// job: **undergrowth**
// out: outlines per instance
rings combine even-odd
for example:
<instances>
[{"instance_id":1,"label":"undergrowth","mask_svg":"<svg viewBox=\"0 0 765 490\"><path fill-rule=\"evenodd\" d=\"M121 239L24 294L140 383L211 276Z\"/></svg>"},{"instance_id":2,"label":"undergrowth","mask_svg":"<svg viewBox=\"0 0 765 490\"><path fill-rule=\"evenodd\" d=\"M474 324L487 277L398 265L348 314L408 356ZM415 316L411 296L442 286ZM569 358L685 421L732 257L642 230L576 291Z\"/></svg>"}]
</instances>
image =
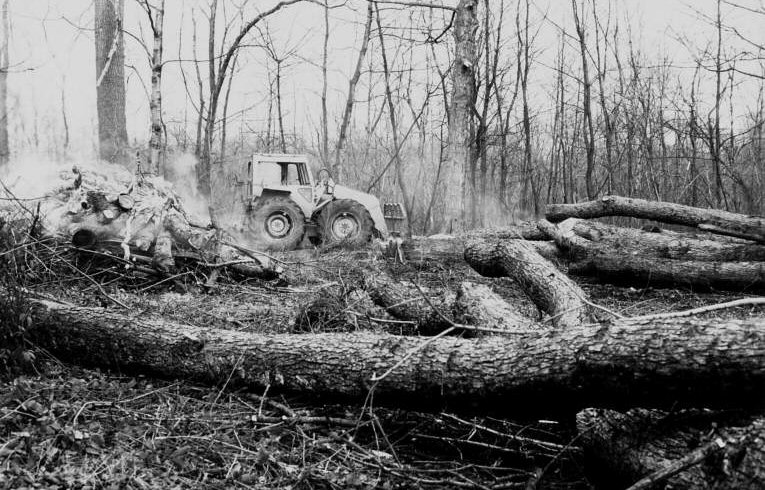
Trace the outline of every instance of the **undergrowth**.
<instances>
[{"instance_id":1,"label":"undergrowth","mask_svg":"<svg viewBox=\"0 0 765 490\"><path fill-rule=\"evenodd\" d=\"M9 224L0 217L0 375L8 377L30 369L34 356L29 347L26 335L27 330L31 325L32 320L24 286L25 270L26 266L23 260L23 244Z\"/></svg>"}]
</instances>

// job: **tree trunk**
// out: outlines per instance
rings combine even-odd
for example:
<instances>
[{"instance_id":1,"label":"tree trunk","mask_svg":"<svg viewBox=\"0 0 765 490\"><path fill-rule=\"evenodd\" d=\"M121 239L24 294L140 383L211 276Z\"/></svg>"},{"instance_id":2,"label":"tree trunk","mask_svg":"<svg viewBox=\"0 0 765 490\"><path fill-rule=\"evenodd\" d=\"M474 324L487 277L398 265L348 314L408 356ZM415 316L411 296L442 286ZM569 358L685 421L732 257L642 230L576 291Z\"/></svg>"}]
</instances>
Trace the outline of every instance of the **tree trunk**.
<instances>
[{"instance_id":1,"label":"tree trunk","mask_svg":"<svg viewBox=\"0 0 765 490\"><path fill-rule=\"evenodd\" d=\"M525 242L520 241L499 243L481 240L473 240L465 247L465 260L480 274L491 277L510 277L518 281L529 296L541 309L550 315L553 326L564 329L577 327L591 320L585 303L586 293L577 285L545 259Z\"/></svg>"},{"instance_id":2,"label":"tree trunk","mask_svg":"<svg viewBox=\"0 0 765 490\"><path fill-rule=\"evenodd\" d=\"M162 59L163 43L163 24L165 0L160 0L159 5L156 9L152 24L154 43L152 57L152 69L151 84L152 88L150 105L151 113L151 136L149 145L150 149L149 166L149 171L156 175L161 175L161 158L163 145L162 138L162 113L161 84L163 63ZM147 13L151 17L151 11L150 7Z\"/></svg>"},{"instance_id":3,"label":"tree trunk","mask_svg":"<svg viewBox=\"0 0 765 490\"><path fill-rule=\"evenodd\" d=\"M567 255L572 262L568 266L569 273L580 275L592 275L604 280L644 287L651 285L680 285L707 289L712 287L739 291L750 290L761 290L765 285L765 262L710 262L698 260L677 260L663 258L651 248L647 248L644 244L635 242L606 243L591 234L591 230L583 229L583 225L575 220L568 220L558 227L542 219L539 223L539 228L547 233ZM575 233L578 225L580 232L599 239L595 241L589 240ZM660 251L664 248L660 246L656 248ZM656 235L651 232L645 235Z\"/></svg>"},{"instance_id":4,"label":"tree trunk","mask_svg":"<svg viewBox=\"0 0 765 490\"><path fill-rule=\"evenodd\" d=\"M673 203L652 201L614 196L606 196L598 200L572 204L554 204L547 207L546 218L554 223L569 218L595 218L609 216L626 216L694 227L714 233L757 241L765 244L765 217L750 216L712 209L697 208Z\"/></svg>"},{"instance_id":5,"label":"tree trunk","mask_svg":"<svg viewBox=\"0 0 765 490\"><path fill-rule=\"evenodd\" d=\"M344 177L341 159L341 153L345 145L348 127L350 123L354 102L356 86L360 78L363 64L369 44L373 14L374 2L367 2L367 14L364 33L362 38L356 65L354 72L350 80L343 117L340 126L338 140L336 147L334 163L332 169L336 182L342 182Z\"/></svg>"},{"instance_id":6,"label":"tree trunk","mask_svg":"<svg viewBox=\"0 0 765 490\"><path fill-rule=\"evenodd\" d=\"M632 228L619 227L591 221L579 221L573 227L573 231L581 237L609 248L616 254L633 253L640 256L695 261L765 261L765 246L734 241L715 240L696 237L689 234L665 230L652 231L648 232Z\"/></svg>"},{"instance_id":7,"label":"tree trunk","mask_svg":"<svg viewBox=\"0 0 765 490\"><path fill-rule=\"evenodd\" d=\"M458 289L456 299L452 308L456 322L469 325L477 326L495 331L502 331L510 334L518 332L527 332L532 330L539 329L539 325L525 316L485 285L462 282Z\"/></svg>"},{"instance_id":8,"label":"tree trunk","mask_svg":"<svg viewBox=\"0 0 765 490\"><path fill-rule=\"evenodd\" d=\"M124 163L127 159L126 147L128 142L126 127L125 104L124 59L124 47L122 30L124 7L124 0L96 0L95 5L96 84L99 145L99 153L101 160Z\"/></svg>"},{"instance_id":9,"label":"tree trunk","mask_svg":"<svg viewBox=\"0 0 765 490\"><path fill-rule=\"evenodd\" d=\"M683 410L671 413L657 410L634 409L624 413L609 410L587 409L577 414L577 424L580 435L579 441L585 449L586 468L598 468L590 476L593 483L602 488L626 488L634 483L636 488L703 489L760 489L765 487L765 451L762 442L765 437L765 419L761 417L753 419L736 414L715 413L707 410ZM637 486L639 479L644 486ZM677 472L668 475L673 468Z\"/></svg>"},{"instance_id":10,"label":"tree trunk","mask_svg":"<svg viewBox=\"0 0 765 490\"><path fill-rule=\"evenodd\" d=\"M463 264L465 247L468 238L459 236L438 235L430 237L414 237L403 241L400 245L400 249L403 254L403 260L409 263L415 263L424 264L432 262L444 264ZM548 241L526 241L522 239L497 238L494 240L506 240L511 242L522 241L532 248L543 257L553 262L561 261L563 257L554 242ZM388 254L394 257L397 249ZM494 239L490 234L485 240ZM475 238L483 238L479 235Z\"/></svg>"},{"instance_id":11,"label":"tree trunk","mask_svg":"<svg viewBox=\"0 0 765 490\"><path fill-rule=\"evenodd\" d=\"M9 67L10 67L9 58L10 27L8 7L9 0L3 0L0 24L0 57L0 171L8 163L10 156L10 151L8 131L7 83Z\"/></svg>"},{"instance_id":12,"label":"tree trunk","mask_svg":"<svg viewBox=\"0 0 765 490\"><path fill-rule=\"evenodd\" d=\"M429 288L417 288L412 284L397 283L393 279L378 276L368 281L366 285L369 295L374 303L384 308L391 315L401 320L415 322L409 334L418 335L437 335L452 325L440 315L452 317L451 311L456 297L455 293L447 290L441 291L434 291ZM427 301L423 296L427 297Z\"/></svg>"},{"instance_id":13,"label":"tree trunk","mask_svg":"<svg viewBox=\"0 0 765 490\"><path fill-rule=\"evenodd\" d=\"M310 394L337 395L363 400L374 385L376 400L441 408L446 401L454 407L480 403L485 407L502 407L501 413L558 413L588 406L668 406L680 403L742 407L762 404L765 387L765 319L729 320L677 319L562 329L510 337L484 337L480 341L443 337L424 342L418 338L358 333L301 335L289 334L265 335L190 326L98 308L73 307L45 301L31 303L34 322L29 332L34 343L69 361L199 381L240 385L261 391L266 386ZM374 383L370 380L395 366L388 375Z\"/></svg>"},{"instance_id":14,"label":"tree trunk","mask_svg":"<svg viewBox=\"0 0 765 490\"><path fill-rule=\"evenodd\" d=\"M651 286L679 285L706 290L711 288L745 292L765 291L765 262L716 262L686 261L616 254L605 255L599 254L569 264L569 273L577 275L594 276L601 280L644 287Z\"/></svg>"},{"instance_id":15,"label":"tree trunk","mask_svg":"<svg viewBox=\"0 0 765 490\"><path fill-rule=\"evenodd\" d=\"M455 58L452 70L453 83L448 122L448 139L447 156L445 164L445 192L449 196L445 201L444 213L446 226L445 231L460 231L466 228L466 203L470 202L467 190L466 174L469 170L473 156L474 138L472 120L476 96L475 75L477 60L477 51L475 35L479 26L477 16L477 0L460 0L456 8L454 22Z\"/></svg>"}]
</instances>

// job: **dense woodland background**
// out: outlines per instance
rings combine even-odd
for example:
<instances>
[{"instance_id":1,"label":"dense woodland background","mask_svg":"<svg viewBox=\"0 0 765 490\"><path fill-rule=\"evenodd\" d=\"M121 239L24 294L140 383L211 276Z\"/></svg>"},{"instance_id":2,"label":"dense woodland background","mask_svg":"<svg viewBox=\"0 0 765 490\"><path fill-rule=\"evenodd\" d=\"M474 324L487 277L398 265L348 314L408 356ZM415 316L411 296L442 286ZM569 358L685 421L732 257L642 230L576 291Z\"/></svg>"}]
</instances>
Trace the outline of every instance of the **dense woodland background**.
<instances>
[{"instance_id":1,"label":"dense woodland background","mask_svg":"<svg viewBox=\"0 0 765 490\"><path fill-rule=\"evenodd\" d=\"M341 2L290 0L280 2L224 1L105 0L59 3L2 1L0 63L0 157L11 174L25 175L43 160L70 164L97 158L135 165L137 151L144 170L163 173L189 195L211 195L216 205L230 205L231 188L242 185L239 167L251 152L298 152L310 154L315 168L329 167L341 183L405 204L413 232L419 234L498 224L538 213L549 202L573 202L606 194L618 194L761 214L764 208L763 122L765 117L764 5L760 2L708 1L690 4L663 2L671 15L687 22L666 28L663 35L649 34L652 22L662 17L655 2L498 0ZM85 73L90 82L71 87Z\"/></svg>"}]
</instances>

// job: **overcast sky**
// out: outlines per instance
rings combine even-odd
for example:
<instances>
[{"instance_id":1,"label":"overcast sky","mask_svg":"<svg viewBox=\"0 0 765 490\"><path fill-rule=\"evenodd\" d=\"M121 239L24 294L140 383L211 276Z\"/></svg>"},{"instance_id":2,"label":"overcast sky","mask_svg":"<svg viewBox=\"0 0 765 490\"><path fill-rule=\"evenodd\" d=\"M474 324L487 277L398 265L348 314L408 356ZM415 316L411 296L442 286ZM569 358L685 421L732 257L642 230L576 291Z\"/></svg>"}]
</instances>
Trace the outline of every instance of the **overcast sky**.
<instances>
[{"instance_id":1,"label":"overcast sky","mask_svg":"<svg viewBox=\"0 0 765 490\"><path fill-rule=\"evenodd\" d=\"M61 97L65 98L72 143L80 155L92 155L95 144L95 80L92 0L10 0L12 70L9 81L13 149L25 146L21 141L34 139L35 127L43 146L59 144L63 136ZM688 1L674 0L613 0L610 5L604 0L600 0L598 8L604 18L609 7L619 14L623 31L631 30L635 44L653 58L669 57L678 67L693 65L689 50L677 39L684 36L693 45L703 47L714 37L713 27L698 18L702 15L714 16L715 0ZM285 105L288 127L306 135L314 134L319 108L321 38L323 33L322 11L317 5L306 4L289 7L269 20L269 26L277 45L283 48L295 47L296 54L285 74ZM366 4L360 0L350 0L347 6L332 11L330 49L331 119L337 119L354 61ZM261 50L252 47L241 55L241 71L235 79L230 112L246 110L244 115L251 129L262 130L266 108L265 97L267 87L265 58ZM552 81L552 73L545 67L554 57L559 26L572 31L571 3L566 0L537 0L532 11L533 22L540 27L537 49L540 66L532 68L541 98ZM148 139L148 102L149 64L143 48L134 40L126 37L126 75L128 79L128 129L130 138L143 142ZM169 0L166 5L165 60L178 59L180 32L183 45L182 59L191 57L191 11L204 0ZM165 119L168 124L196 117L187 102L177 63L169 63L165 70L163 85ZM725 8L725 20L762 43L765 18ZM149 40L144 14L133 0L127 0L125 28L136 36ZM408 22L409 12L385 13L389 22L404 25ZM242 0L221 0L231 14ZM272 2L253 1L249 12ZM761 5L757 0L741 1L750 5ZM507 0L508 8L514 9L515 1ZM207 32L200 26L200 36L203 40Z\"/></svg>"}]
</instances>

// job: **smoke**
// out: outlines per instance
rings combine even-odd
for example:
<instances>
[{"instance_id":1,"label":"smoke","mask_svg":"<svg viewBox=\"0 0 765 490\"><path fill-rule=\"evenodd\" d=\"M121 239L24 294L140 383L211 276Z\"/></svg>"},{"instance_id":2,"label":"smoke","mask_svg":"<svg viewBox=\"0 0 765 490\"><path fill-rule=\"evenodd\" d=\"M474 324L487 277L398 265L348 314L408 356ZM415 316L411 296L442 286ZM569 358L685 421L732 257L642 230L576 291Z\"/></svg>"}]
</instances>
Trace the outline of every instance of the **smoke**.
<instances>
[{"instance_id":1,"label":"smoke","mask_svg":"<svg viewBox=\"0 0 765 490\"><path fill-rule=\"evenodd\" d=\"M165 167L165 178L173 184L173 190L181 199L185 210L198 220L205 222L209 222L209 202L199 190L197 184L197 179L196 168L198 164L198 160L194 155L187 153L176 153L168 156Z\"/></svg>"}]
</instances>

